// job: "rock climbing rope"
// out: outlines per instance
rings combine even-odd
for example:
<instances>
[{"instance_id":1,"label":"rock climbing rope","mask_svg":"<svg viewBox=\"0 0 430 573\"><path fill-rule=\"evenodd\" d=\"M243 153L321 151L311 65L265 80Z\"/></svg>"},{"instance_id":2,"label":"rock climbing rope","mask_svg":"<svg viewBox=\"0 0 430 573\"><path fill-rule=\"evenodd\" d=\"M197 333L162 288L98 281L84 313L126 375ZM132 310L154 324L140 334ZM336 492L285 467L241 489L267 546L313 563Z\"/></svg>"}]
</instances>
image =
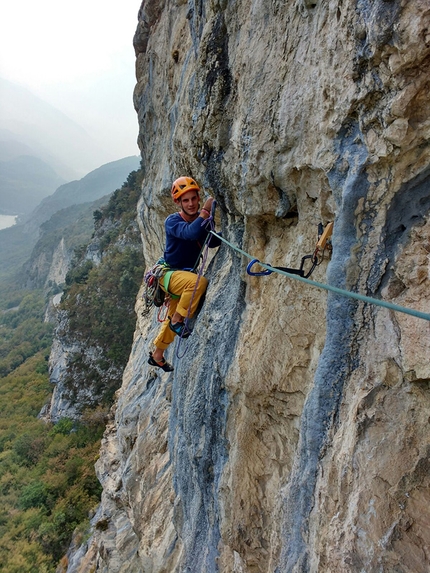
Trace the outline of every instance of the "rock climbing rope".
<instances>
[{"instance_id":1,"label":"rock climbing rope","mask_svg":"<svg viewBox=\"0 0 430 573\"><path fill-rule=\"evenodd\" d=\"M150 269L147 272L144 277L145 287L143 294L144 307L142 311L142 315L145 316L149 313L153 306L162 307L165 300L165 292L161 289L160 282L163 277L169 268L163 259L159 259L155 265Z\"/></svg>"},{"instance_id":2,"label":"rock climbing rope","mask_svg":"<svg viewBox=\"0 0 430 573\"><path fill-rule=\"evenodd\" d=\"M275 272L290 278L324 290L332 292L336 294L388 309L410 315L430 322L430 314L391 303L383 300L377 299L330 285L314 281L299 275L290 273L275 267L271 267L263 263L259 262L260 265L271 273ZM234 245L222 236L217 234L213 231L210 232L218 237L222 242L226 244L235 251L254 261L259 261L251 255L238 247Z\"/></svg>"}]
</instances>

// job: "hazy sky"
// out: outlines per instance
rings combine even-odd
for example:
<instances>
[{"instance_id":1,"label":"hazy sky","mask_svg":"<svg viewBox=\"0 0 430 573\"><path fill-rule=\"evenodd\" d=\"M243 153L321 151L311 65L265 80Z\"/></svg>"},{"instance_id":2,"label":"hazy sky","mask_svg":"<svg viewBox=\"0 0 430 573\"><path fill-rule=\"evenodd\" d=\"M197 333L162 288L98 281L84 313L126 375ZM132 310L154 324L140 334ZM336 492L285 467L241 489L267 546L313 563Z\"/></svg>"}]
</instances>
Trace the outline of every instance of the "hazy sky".
<instances>
[{"instance_id":1,"label":"hazy sky","mask_svg":"<svg viewBox=\"0 0 430 573\"><path fill-rule=\"evenodd\" d=\"M132 96L135 83L135 58L132 42L137 23L137 16L142 0L76 0L69 2L58 0L20 0L16 2L0 2L0 76L25 87L67 115L78 123L112 155L108 161L131 155L139 155L136 139L138 130L136 114L133 107Z\"/></svg>"}]
</instances>

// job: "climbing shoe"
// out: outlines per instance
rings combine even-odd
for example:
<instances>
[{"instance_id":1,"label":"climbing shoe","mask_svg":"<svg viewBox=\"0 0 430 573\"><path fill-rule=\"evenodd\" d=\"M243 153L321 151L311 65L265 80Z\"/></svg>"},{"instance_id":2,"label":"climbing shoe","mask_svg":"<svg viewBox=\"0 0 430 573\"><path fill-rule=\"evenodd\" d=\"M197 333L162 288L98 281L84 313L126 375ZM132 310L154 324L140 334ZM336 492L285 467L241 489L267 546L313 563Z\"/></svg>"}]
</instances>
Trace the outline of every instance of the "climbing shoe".
<instances>
[{"instance_id":1,"label":"climbing shoe","mask_svg":"<svg viewBox=\"0 0 430 573\"><path fill-rule=\"evenodd\" d=\"M175 368L168 362L163 357L162 361L156 361L153 357L152 352L150 352L149 355L148 363L153 366L160 367L163 371L168 372L172 372Z\"/></svg>"},{"instance_id":2,"label":"climbing shoe","mask_svg":"<svg viewBox=\"0 0 430 573\"><path fill-rule=\"evenodd\" d=\"M191 333L191 332L184 323L180 322L173 324L169 316L169 327L173 332L179 336L184 339L189 337Z\"/></svg>"}]
</instances>

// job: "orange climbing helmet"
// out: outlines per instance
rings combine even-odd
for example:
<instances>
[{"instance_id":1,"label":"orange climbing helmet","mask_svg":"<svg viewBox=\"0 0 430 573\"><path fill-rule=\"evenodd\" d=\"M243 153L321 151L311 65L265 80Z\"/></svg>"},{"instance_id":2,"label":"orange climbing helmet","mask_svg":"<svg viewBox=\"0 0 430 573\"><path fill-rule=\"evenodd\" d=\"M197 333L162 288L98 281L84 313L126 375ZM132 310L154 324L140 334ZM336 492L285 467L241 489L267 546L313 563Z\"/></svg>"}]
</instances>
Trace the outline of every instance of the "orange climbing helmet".
<instances>
[{"instance_id":1,"label":"orange climbing helmet","mask_svg":"<svg viewBox=\"0 0 430 573\"><path fill-rule=\"evenodd\" d=\"M171 194L173 201L177 201L180 197L189 191L194 190L199 194L200 189L198 185L193 178L183 176L175 180L172 185Z\"/></svg>"}]
</instances>

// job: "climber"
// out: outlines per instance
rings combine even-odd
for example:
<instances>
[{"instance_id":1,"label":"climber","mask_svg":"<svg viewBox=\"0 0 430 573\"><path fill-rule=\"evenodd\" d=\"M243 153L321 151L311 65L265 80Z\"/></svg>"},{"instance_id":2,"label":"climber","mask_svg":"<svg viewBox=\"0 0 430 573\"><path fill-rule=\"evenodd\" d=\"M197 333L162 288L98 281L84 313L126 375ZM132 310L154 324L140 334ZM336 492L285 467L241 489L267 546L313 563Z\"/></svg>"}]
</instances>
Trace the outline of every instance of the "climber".
<instances>
[{"instance_id":1,"label":"climber","mask_svg":"<svg viewBox=\"0 0 430 573\"><path fill-rule=\"evenodd\" d=\"M154 341L155 350L149 354L148 363L153 366L157 366L168 372L173 371L173 367L164 357L164 352L173 341L176 335L186 338L190 333L184 321L186 317L193 316L209 283L205 277L192 272L198 261L202 246L209 233L203 222L210 217L213 199L208 197L200 211L200 188L193 178L187 177L179 177L172 185L171 194L173 201L180 207L179 211L167 217L165 222L166 240L164 255L164 261L172 272L167 285L160 282L163 289L170 297L168 319L164 321L157 336ZM211 236L207 245L211 248L217 247L222 243L218 238Z\"/></svg>"}]
</instances>

